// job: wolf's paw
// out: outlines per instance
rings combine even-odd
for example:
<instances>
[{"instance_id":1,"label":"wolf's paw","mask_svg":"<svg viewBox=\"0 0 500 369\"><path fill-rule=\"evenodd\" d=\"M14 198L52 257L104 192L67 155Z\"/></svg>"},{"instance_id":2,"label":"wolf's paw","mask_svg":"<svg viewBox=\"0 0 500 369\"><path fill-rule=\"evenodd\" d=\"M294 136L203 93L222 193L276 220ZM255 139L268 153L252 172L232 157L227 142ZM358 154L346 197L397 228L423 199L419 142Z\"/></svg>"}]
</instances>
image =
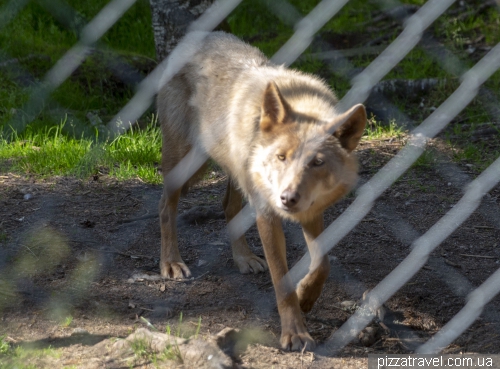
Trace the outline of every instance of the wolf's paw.
<instances>
[{"instance_id":1,"label":"wolf's paw","mask_svg":"<svg viewBox=\"0 0 500 369\"><path fill-rule=\"evenodd\" d=\"M282 332L280 341L281 345L284 350L293 351L302 351L300 350L313 351L316 346L315 342L306 330L302 332L294 332L296 333L288 332L290 333Z\"/></svg>"},{"instance_id":2,"label":"wolf's paw","mask_svg":"<svg viewBox=\"0 0 500 369\"><path fill-rule=\"evenodd\" d=\"M162 277L167 278L179 279L191 277L191 273L188 267L182 262L165 262L161 264L161 273Z\"/></svg>"},{"instance_id":3,"label":"wolf's paw","mask_svg":"<svg viewBox=\"0 0 500 369\"><path fill-rule=\"evenodd\" d=\"M234 257L234 261L239 269L240 273L245 274L252 273L258 273L263 272L268 269L266 261L258 257L252 253L253 254L238 256Z\"/></svg>"}]
</instances>

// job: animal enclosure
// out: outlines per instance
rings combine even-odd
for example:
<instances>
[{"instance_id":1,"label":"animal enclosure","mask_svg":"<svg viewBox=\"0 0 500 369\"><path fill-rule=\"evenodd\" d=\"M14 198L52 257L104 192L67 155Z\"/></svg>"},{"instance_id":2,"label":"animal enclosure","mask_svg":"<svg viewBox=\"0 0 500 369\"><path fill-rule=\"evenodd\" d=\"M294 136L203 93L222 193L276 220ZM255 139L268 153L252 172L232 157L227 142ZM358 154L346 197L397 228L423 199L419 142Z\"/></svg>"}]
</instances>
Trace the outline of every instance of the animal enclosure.
<instances>
[{"instance_id":1,"label":"animal enclosure","mask_svg":"<svg viewBox=\"0 0 500 369\"><path fill-rule=\"evenodd\" d=\"M141 316L158 328L171 325L187 336L198 330L207 337L225 328L260 328L247 342L256 342L233 360L245 367L332 367L338 357L354 357L362 361L368 353L500 353L499 323L500 259L500 162L499 89L500 45L498 40L472 31L465 36L450 29L446 35L434 23L443 16L464 23L481 16L499 20L496 2L436 0L388 3L382 0L370 2L377 10L371 19L357 23L364 31L335 35L335 29L322 28L333 18L349 18L341 12L359 1L321 1L310 10L283 0L261 2L261 6L293 31L288 39L282 41L270 61L318 73L339 92L339 111L363 102L372 114L367 131L357 150L361 178L354 192L327 211L325 218L326 231L316 240L325 254L329 255L332 271L319 300L304 320L318 345L315 358L297 353L283 355L277 347L279 321L269 274L240 275L232 262L222 205L226 175L213 164L201 183L181 200L178 232L182 255L194 275L187 281L157 279L160 237L156 208L162 188L138 179L121 181L103 171L85 177L24 175L11 171L8 157L0 160L0 301L3 341L12 346L61 347L64 365L84 366L82 357L113 368L111 363L98 360L97 342L113 337L123 337L142 324ZM136 1L114 1L99 10L98 15L82 25L77 43L56 61L30 56L48 65L48 70L31 84L27 98L14 111L2 112L9 126L22 133L67 80L77 78L82 64L99 49L100 38ZM176 70L161 62L151 67L122 107L108 113L109 119L97 125L110 135L121 135L148 110L158 89L158 81L171 78ZM225 21L237 31L230 13L248 5L237 0L218 1L189 27L193 30L212 30ZM297 281L306 271L303 237L298 226L285 221L290 276ZM249 245L256 255L263 255L250 207L244 208L238 228L245 229ZM17 83L24 61L1 55L0 71ZM10 0L0 10L6 28L29 1ZM413 62L417 79L398 78L408 68L402 64L411 53L418 53ZM39 1L51 17L69 17L71 6L61 13ZM444 72L426 76L427 59ZM92 146L84 158L101 155L97 145ZM35 365L55 365L49 354ZM186 60L170 61L179 69ZM245 39L259 46L259 37ZM83 336L73 332L78 328L87 331ZM141 366L153 361L144 355ZM471 105L473 113L463 113Z\"/></svg>"}]
</instances>

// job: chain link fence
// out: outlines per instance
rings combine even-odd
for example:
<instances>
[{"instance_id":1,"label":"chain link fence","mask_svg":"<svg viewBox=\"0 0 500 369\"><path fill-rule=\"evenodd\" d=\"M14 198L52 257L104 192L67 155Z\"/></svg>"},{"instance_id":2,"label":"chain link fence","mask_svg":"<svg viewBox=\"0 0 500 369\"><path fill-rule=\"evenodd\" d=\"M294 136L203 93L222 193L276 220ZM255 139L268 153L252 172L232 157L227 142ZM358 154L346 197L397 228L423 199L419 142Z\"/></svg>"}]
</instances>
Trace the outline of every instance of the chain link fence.
<instances>
[{"instance_id":1,"label":"chain link fence","mask_svg":"<svg viewBox=\"0 0 500 369\"><path fill-rule=\"evenodd\" d=\"M498 112L499 105L494 96L482 87L483 83L500 68L500 44L494 47L471 68L467 69L461 61L442 46L433 49L425 46L436 42L424 31L451 6L456 0L429 0L412 15L398 13L398 1L376 0L381 9L390 8L389 16L404 24L400 35L351 81L352 86L339 103L339 111L346 111L348 107L365 102L373 88L413 49L420 46L433 57L451 74L460 76L460 86L420 124L411 122L408 143L369 180L357 188L355 201L315 240L318 255L306 255L290 270L289 276L296 283L308 272L310 260L317 260L335 247L348 233L352 231L377 204L377 198L406 172L424 152L427 143L438 134L475 98L486 100L490 114ZM476 210L485 214L496 227L500 226L499 206L486 206L481 203L483 196L500 182L500 158L497 159L471 182L458 166L450 162L441 165L439 170L445 178L463 178L455 184L461 188L468 182L461 200L424 234L408 237L408 224L402 219L396 217L391 220L395 233L411 245L407 257L365 296L361 307L317 350L324 355L336 355L363 330L377 315L380 307L415 275L429 260L430 254ZM14 129L21 131L29 124L51 93L61 85L83 62L93 46L114 23L134 4L136 0L113 0L82 28L80 39L48 72L32 94L30 100L23 108L23 119L14 118L10 123ZM431 340L413 349L419 353L437 353L452 342L472 325L486 306L500 291L500 268L476 289L467 281L460 283L462 275L442 275L443 280L459 295L467 294L467 304ZM295 34L272 56L271 61L278 64L291 65L308 48L317 32L347 4L349 0L322 0L305 18L286 0L266 1L268 8L284 21L294 25ZM159 88L177 73L188 60L181 41L174 52L157 66L138 86L133 97L108 124L109 131L117 135L123 133L150 107ZM239 5L240 0L225 0L216 2L189 27L189 31L211 31ZM170 174L179 188L207 159L194 149ZM228 226L231 238L237 238L254 223L253 211L248 204ZM345 73L354 68L341 52L333 50L315 55L319 58L324 58L332 71ZM10 0L0 8L0 28L9 23L28 1ZM405 122L412 121L389 102L385 101L396 116L405 117ZM54 7L47 7L48 11L55 12Z\"/></svg>"}]
</instances>

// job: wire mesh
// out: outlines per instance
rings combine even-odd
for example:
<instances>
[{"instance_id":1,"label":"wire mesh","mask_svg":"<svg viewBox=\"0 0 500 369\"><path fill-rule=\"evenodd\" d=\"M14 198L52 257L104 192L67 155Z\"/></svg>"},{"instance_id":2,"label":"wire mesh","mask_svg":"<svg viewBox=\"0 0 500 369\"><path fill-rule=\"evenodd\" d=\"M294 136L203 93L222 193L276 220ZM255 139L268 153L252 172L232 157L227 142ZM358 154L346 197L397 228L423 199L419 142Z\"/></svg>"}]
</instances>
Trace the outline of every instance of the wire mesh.
<instances>
[{"instance_id":1,"label":"wire mesh","mask_svg":"<svg viewBox=\"0 0 500 369\"><path fill-rule=\"evenodd\" d=\"M481 91L481 85L500 68L500 45L496 45L469 70L451 54L444 60L436 56L446 70L460 75L461 85L429 117L411 131L407 145L368 181L357 189L355 201L314 241L317 254L304 256L288 273L296 285L310 270L311 260L319 260L356 227L376 204L377 198L410 168L424 151L427 143L447 126ZM320 348L320 353L333 356L354 339L377 314L377 310L426 264L431 252L439 245L477 209L482 209L481 198L500 181L500 157L467 186L467 190L461 200L425 233L407 241L411 244L411 250L407 257L370 292L361 307ZM376 84L380 81L414 48L434 41L423 35L424 31L453 4L455 0L429 0L410 17L404 19L403 32L351 81L352 87L338 104L338 111L344 111L354 104L364 102ZM10 123L14 129L22 131L42 107L48 96L66 80L86 58L90 49L115 22L134 4L136 0L113 0L82 28L79 41L49 71L22 110L23 116L16 115ZM295 23L295 32L271 59L273 63L291 65L313 41L315 35L348 1L323 0L304 18L286 0L278 2L266 1L268 7L286 22ZM123 133L150 107L157 92L167 82L190 60L191 54L185 52L183 39L169 57L162 62L142 81L133 97L108 123L108 128L115 136ZM460 285L454 286L457 294L468 294L468 302L461 311L438 332L435 337L415 350L420 353L437 353L453 341L475 321L486 305L500 290L500 270L496 270L483 284L472 291L470 284L463 292ZM189 32L199 31L196 42L201 43L206 32L215 28L241 2L237 0L216 1L198 20L189 27ZM203 151L196 147L169 174L166 181L174 188L180 188L205 162L207 158ZM254 223L254 210L248 205L228 225L230 239L237 239ZM0 9L0 28L11 21L28 1L11 0ZM340 53L333 53L330 58L343 73L353 68ZM449 162L448 171L441 170L443 176L454 177L460 174L460 170ZM488 105L491 112L499 110L497 100ZM489 212L496 215L498 225L498 206ZM387 1L379 1L381 7L387 6Z\"/></svg>"}]
</instances>

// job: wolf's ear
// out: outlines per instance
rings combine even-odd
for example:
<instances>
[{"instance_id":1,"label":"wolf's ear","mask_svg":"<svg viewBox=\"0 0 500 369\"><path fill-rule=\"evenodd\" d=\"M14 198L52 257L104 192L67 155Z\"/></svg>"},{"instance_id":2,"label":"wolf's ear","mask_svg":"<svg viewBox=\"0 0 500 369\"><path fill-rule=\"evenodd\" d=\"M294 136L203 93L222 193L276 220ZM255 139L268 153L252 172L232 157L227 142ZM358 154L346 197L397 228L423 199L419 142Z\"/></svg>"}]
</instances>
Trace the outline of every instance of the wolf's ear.
<instances>
[{"instance_id":1,"label":"wolf's ear","mask_svg":"<svg viewBox=\"0 0 500 369\"><path fill-rule=\"evenodd\" d=\"M328 128L340 125L335 131L333 135L339 139L341 146L349 152L353 151L358 144L364 132L367 119L365 107L361 104L357 104L346 112L336 117L334 121L330 123Z\"/></svg>"},{"instance_id":2,"label":"wolf's ear","mask_svg":"<svg viewBox=\"0 0 500 369\"><path fill-rule=\"evenodd\" d=\"M273 127L284 122L288 114L291 109L288 103L281 94L275 82L269 82L264 93L261 111L260 128L264 131L271 131Z\"/></svg>"}]
</instances>

